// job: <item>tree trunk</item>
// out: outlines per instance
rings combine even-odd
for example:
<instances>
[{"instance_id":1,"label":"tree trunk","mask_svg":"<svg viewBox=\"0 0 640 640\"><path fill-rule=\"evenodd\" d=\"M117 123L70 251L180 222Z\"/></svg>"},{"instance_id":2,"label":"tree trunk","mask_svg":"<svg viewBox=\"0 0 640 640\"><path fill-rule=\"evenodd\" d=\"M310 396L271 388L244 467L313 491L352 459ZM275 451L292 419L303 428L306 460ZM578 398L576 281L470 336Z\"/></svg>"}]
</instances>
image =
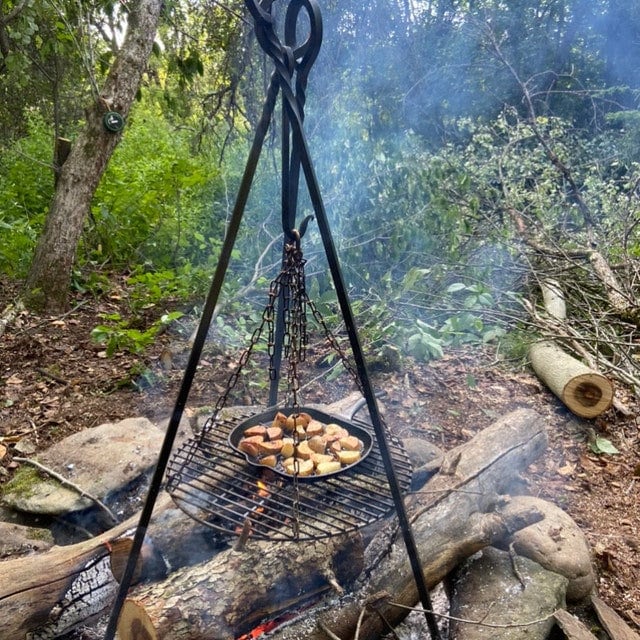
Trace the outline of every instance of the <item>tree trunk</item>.
<instances>
[{"instance_id":1,"label":"tree trunk","mask_svg":"<svg viewBox=\"0 0 640 640\"><path fill-rule=\"evenodd\" d=\"M531 510L503 516L499 510L505 499L498 494L509 491L521 472L538 457L547 443L541 418L532 410L519 410L508 415L480 433L472 441L449 452L439 473L430 480L423 490L410 498L408 508L427 583L433 587L463 559L541 516ZM125 605L118 630L120 640L227 640L245 632L259 621L254 611L257 603L271 614L291 607L291 584L302 583L310 565L297 561L291 563L287 544L262 544L259 548L272 550L243 556L230 551L222 552L209 562L176 572L163 582L134 589ZM353 637L364 601L380 599L375 595L384 592L390 594L387 599L409 606L415 606L419 599L404 545L389 538L389 525L374 537L365 554L361 588L342 602L321 613L317 620L309 616L280 637L284 640L303 637L312 640L326 640L327 635L317 627L316 622L330 628L335 635L346 640ZM360 640L374 640L385 630L378 614L364 617L359 634ZM394 626L408 613L385 602L378 602L385 618ZM262 563L261 555L276 560ZM395 519L389 523L397 534Z\"/></svg>"},{"instance_id":2,"label":"tree trunk","mask_svg":"<svg viewBox=\"0 0 640 640\"><path fill-rule=\"evenodd\" d=\"M60 169L54 196L26 282L25 300L28 306L47 311L59 311L66 307L71 274L79 240L96 189L114 150L121 137L121 133L108 131L102 122L106 112L117 112L125 119L139 87L150 54L158 23L161 5L161 0L136 0L131 3L126 37L106 80L100 97L86 112L87 124L72 147L66 160Z\"/></svg>"}]
</instances>

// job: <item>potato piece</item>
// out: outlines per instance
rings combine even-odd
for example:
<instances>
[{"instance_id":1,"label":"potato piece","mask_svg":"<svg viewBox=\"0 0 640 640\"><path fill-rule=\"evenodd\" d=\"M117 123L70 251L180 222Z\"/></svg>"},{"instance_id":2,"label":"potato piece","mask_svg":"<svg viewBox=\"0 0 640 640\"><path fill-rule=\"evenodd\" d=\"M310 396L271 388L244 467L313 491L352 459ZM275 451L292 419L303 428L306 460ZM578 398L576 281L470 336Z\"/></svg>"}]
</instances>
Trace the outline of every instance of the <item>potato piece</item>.
<instances>
[{"instance_id":1,"label":"potato piece","mask_svg":"<svg viewBox=\"0 0 640 640\"><path fill-rule=\"evenodd\" d=\"M306 426L306 433L308 437L320 435L324 434L324 425L319 421L315 420L311 420Z\"/></svg>"},{"instance_id":2,"label":"potato piece","mask_svg":"<svg viewBox=\"0 0 640 640\"><path fill-rule=\"evenodd\" d=\"M300 425L297 425L295 429L295 433L299 441L300 440L305 440L307 437L306 431L304 426Z\"/></svg>"},{"instance_id":3,"label":"potato piece","mask_svg":"<svg viewBox=\"0 0 640 640\"><path fill-rule=\"evenodd\" d=\"M330 423L326 425L325 429L325 433L328 435L335 435L341 432L342 428L341 426L335 423Z\"/></svg>"},{"instance_id":4,"label":"potato piece","mask_svg":"<svg viewBox=\"0 0 640 640\"><path fill-rule=\"evenodd\" d=\"M278 457L275 455L268 455L263 457L259 461L261 465L262 465L270 467L276 467L278 461Z\"/></svg>"},{"instance_id":5,"label":"potato piece","mask_svg":"<svg viewBox=\"0 0 640 640\"><path fill-rule=\"evenodd\" d=\"M284 465L285 471L289 474L294 475L305 476L309 476L313 474L314 470L314 466L312 460L303 460L289 459L291 460L290 464Z\"/></svg>"},{"instance_id":6,"label":"potato piece","mask_svg":"<svg viewBox=\"0 0 640 640\"><path fill-rule=\"evenodd\" d=\"M264 438L260 435L253 435L255 436L245 437L240 440L238 444L238 449L243 452L253 457L257 456L260 452L259 445L263 443Z\"/></svg>"},{"instance_id":7,"label":"potato piece","mask_svg":"<svg viewBox=\"0 0 640 640\"><path fill-rule=\"evenodd\" d=\"M263 455L273 455L278 454L281 450L283 446L283 440L276 440L274 441L269 441L258 443L257 445L259 452Z\"/></svg>"},{"instance_id":8,"label":"potato piece","mask_svg":"<svg viewBox=\"0 0 640 640\"><path fill-rule=\"evenodd\" d=\"M313 420L311 416L308 413L304 412L300 412L297 416L296 424L299 424L305 427Z\"/></svg>"},{"instance_id":9,"label":"potato piece","mask_svg":"<svg viewBox=\"0 0 640 640\"><path fill-rule=\"evenodd\" d=\"M287 420L287 416L281 412L277 412L273 420L272 426L276 427L280 426L279 427L283 428L285 425Z\"/></svg>"},{"instance_id":10,"label":"potato piece","mask_svg":"<svg viewBox=\"0 0 640 640\"><path fill-rule=\"evenodd\" d=\"M308 445L311 450L316 453L321 454L325 453L326 447L326 443L324 439L320 436L317 435L312 437L308 441Z\"/></svg>"},{"instance_id":11,"label":"potato piece","mask_svg":"<svg viewBox=\"0 0 640 640\"><path fill-rule=\"evenodd\" d=\"M335 455L337 455L342 449L341 445L339 440L336 440L328 444L328 450Z\"/></svg>"},{"instance_id":12,"label":"potato piece","mask_svg":"<svg viewBox=\"0 0 640 640\"><path fill-rule=\"evenodd\" d=\"M276 440L282 439L283 429L279 426L272 426L265 430L266 439L271 441Z\"/></svg>"},{"instance_id":13,"label":"potato piece","mask_svg":"<svg viewBox=\"0 0 640 640\"><path fill-rule=\"evenodd\" d=\"M338 458L341 464L345 465L349 465L353 464L359 460L361 456L360 451L349 450L347 451L343 450L338 453Z\"/></svg>"},{"instance_id":14,"label":"potato piece","mask_svg":"<svg viewBox=\"0 0 640 640\"><path fill-rule=\"evenodd\" d=\"M237 448L244 453L252 457L257 457L259 454L258 446L257 443L245 440L241 440Z\"/></svg>"},{"instance_id":15,"label":"potato piece","mask_svg":"<svg viewBox=\"0 0 640 640\"><path fill-rule=\"evenodd\" d=\"M311 459L316 467L320 464L326 462L336 461L334 457L327 454L323 454L315 453L311 455Z\"/></svg>"},{"instance_id":16,"label":"potato piece","mask_svg":"<svg viewBox=\"0 0 640 640\"><path fill-rule=\"evenodd\" d=\"M304 428L308 424L309 420L303 416L308 416L308 414L292 414L287 417L285 425L285 429L288 431L292 431L296 429L296 427L300 427Z\"/></svg>"},{"instance_id":17,"label":"potato piece","mask_svg":"<svg viewBox=\"0 0 640 640\"><path fill-rule=\"evenodd\" d=\"M267 429L264 425L255 425L245 429L243 433L245 437L250 437L259 435L264 437L266 433Z\"/></svg>"},{"instance_id":18,"label":"potato piece","mask_svg":"<svg viewBox=\"0 0 640 640\"><path fill-rule=\"evenodd\" d=\"M357 451L361 450L362 446L362 442L356 437L351 435L340 439L339 443L340 442L342 450Z\"/></svg>"},{"instance_id":19,"label":"potato piece","mask_svg":"<svg viewBox=\"0 0 640 640\"><path fill-rule=\"evenodd\" d=\"M293 456L295 450L294 439L286 437L282 439L283 444L282 448L280 452L283 458L289 458Z\"/></svg>"},{"instance_id":20,"label":"potato piece","mask_svg":"<svg viewBox=\"0 0 640 640\"><path fill-rule=\"evenodd\" d=\"M341 463L336 460L333 460L319 463L316 468L316 474L323 475L340 471L341 467Z\"/></svg>"},{"instance_id":21,"label":"potato piece","mask_svg":"<svg viewBox=\"0 0 640 640\"><path fill-rule=\"evenodd\" d=\"M295 456L304 460L310 459L312 454L314 453L309 446L309 442L305 440L297 445L296 449Z\"/></svg>"}]
</instances>

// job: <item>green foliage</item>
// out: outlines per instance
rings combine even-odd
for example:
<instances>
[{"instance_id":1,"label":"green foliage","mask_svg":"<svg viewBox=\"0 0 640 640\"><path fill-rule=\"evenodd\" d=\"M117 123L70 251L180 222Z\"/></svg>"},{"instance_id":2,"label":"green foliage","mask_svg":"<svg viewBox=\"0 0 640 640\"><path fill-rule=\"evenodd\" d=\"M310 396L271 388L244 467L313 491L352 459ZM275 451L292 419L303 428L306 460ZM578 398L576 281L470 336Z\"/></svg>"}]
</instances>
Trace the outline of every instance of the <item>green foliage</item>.
<instances>
[{"instance_id":1,"label":"green foliage","mask_svg":"<svg viewBox=\"0 0 640 640\"><path fill-rule=\"evenodd\" d=\"M592 452L596 454L606 454L613 455L621 453L613 444L611 441L603 437L595 435L590 441L589 446Z\"/></svg>"},{"instance_id":2,"label":"green foliage","mask_svg":"<svg viewBox=\"0 0 640 640\"><path fill-rule=\"evenodd\" d=\"M206 252L214 253L220 241L222 220L211 214L212 196L221 185L218 180L219 172L212 164L210 158L192 154L189 135L183 131L177 131L153 103L146 102L138 105L130 119L127 134L117 149L96 193L92 207L92 223L85 238L85 252L92 260L109 262L120 267L140 263L157 268L172 267L187 260L194 260Z\"/></svg>"},{"instance_id":3,"label":"green foliage","mask_svg":"<svg viewBox=\"0 0 640 640\"><path fill-rule=\"evenodd\" d=\"M184 315L180 312L172 312L163 315L148 328L144 330L137 329L130 326L131 321L123 318L117 313L101 315L102 319L109 323L96 326L91 333L91 337L94 342L105 345L107 357L119 351L125 351L136 354L153 344L159 332Z\"/></svg>"},{"instance_id":4,"label":"green foliage","mask_svg":"<svg viewBox=\"0 0 640 640\"><path fill-rule=\"evenodd\" d=\"M31 254L36 243L53 190L53 174L51 169L50 148L51 131L38 114L34 112L29 117L27 134L6 150L0 157L0 230L3 240L0 244L0 272L6 273L14 277L23 277L29 265Z\"/></svg>"}]
</instances>

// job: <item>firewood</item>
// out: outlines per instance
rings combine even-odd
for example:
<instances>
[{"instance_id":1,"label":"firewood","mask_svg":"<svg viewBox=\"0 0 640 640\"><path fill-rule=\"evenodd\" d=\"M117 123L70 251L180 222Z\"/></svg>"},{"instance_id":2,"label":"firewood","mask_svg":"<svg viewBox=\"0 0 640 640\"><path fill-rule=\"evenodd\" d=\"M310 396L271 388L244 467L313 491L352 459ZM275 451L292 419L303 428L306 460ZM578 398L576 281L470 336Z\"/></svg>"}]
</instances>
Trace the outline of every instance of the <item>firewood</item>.
<instances>
[{"instance_id":1,"label":"firewood","mask_svg":"<svg viewBox=\"0 0 640 640\"><path fill-rule=\"evenodd\" d=\"M529 357L535 373L560 400L576 415L586 418L594 418L608 409L614 400L614 392L613 385L609 379L594 369L584 364L563 350L555 341L546 340L532 344L529 349ZM556 321L562 323L566 321L566 305L560 284L554 280L547 280L540 283L545 311Z\"/></svg>"},{"instance_id":2,"label":"firewood","mask_svg":"<svg viewBox=\"0 0 640 640\"><path fill-rule=\"evenodd\" d=\"M168 580L146 585L133 593L124 605L118 627L118 640L139 640L141 628L145 630L146 638L170 638L174 640L192 638L233 638L252 629L264 616L281 608L284 604L299 603L308 594L331 588L326 576L332 576L342 587L354 580L362 569L362 552L360 536L356 533L344 536L303 543L284 543L248 542L241 553L231 550L224 551L208 562L174 572Z\"/></svg>"},{"instance_id":3,"label":"firewood","mask_svg":"<svg viewBox=\"0 0 640 640\"><path fill-rule=\"evenodd\" d=\"M254 543L261 553L244 557L227 550L208 562L182 570L155 584L137 586L128 595L118 629L120 640L137 640L134 629L144 629L145 637L157 640L201 640L232 638L257 625L262 617L280 613L307 596L299 587L306 584L309 571L317 576L316 562L326 567L326 558L332 557L334 571L347 570L326 550L316 557L314 549L325 544L320 541L297 550L281 543ZM451 473L435 475L421 491L407 500L426 581L432 587L462 560L484 547L541 517L534 509L502 516L500 509L506 498L500 494L507 493L522 471L539 456L547 444L542 419L534 411L522 409L509 414L446 456L458 461ZM414 607L419 600L404 544L389 538L388 530L396 521L391 518L367 547L359 582L345 600L324 609L318 606L314 616L305 615L299 626L292 625L272 636L281 640L304 637L313 640L327 640L320 624L340 638L353 638L363 602L378 592L389 593L389 602L379 603L385 619L395 625L406 616L406 611L393 606L392 602ZM359 640L374 640L387 630L378 613L363 617L359 632ZM348 556L343 562L354 564ZM297 559L292 564L290 554Z\"/></svg>"},{"instance_id":4,"label":"firewood","mask_svg":"<svg viewBox=\"0 0 640 640\"><path fill-rule=\"evenodd\" d=\"M640 640L640 635L631 629L629 625L610 607L606 603L596 596L592 594L591 602L601 623L612 640Z\"/></svg>"},{"instance_id":5,"label":"firewood","mask_svg":"<svg viewBox=\"0 0 640 640\"><path fill-rule=\"evenodd\" d=\"M536 373L548 387L572 412L581 417L588 418L594 418L608 409L611 405L614 393L613 385L608 378L588 367L567 353L556 344L550 341L541 341L530 346L529 355L532 367Z\"/></svg>"},{"instance_id":6,"label":"firewood","mask_svg":"<svg viewBox=\"0 0 640 640\"><path fill-rule=\"evenodd\" d=\"M568 640L597 640L596 636L592 634L586 626L577 618L565 610L559 610L554 613L554 616L558 625L562 630Z\"/></svg>"},{"instance_id":7,"label":"firewood","mask_svg":"<svg viewBox=\"0 0 640 640\"><path fill-rule=\"evenodd\" d=\"M5 640L24 640L26 634L41 629L56 630L61 633L104 611L112 602L117 586L116 576L125 559L126 547L130 542L139 518L135 515L119 525L100 535L83 542L66 546L56 546L45 553L2 561L0 565L0 608L4 614L0 618L0 639ZM186 562L195 562L211 555L211 546L207 542L208 528L197 523L177 509L169 496L165 495L159 499L149 533L171 566L180 566ZM138 576L158 575L159 556L144 548ZM82 599L82 607L71 607L70 594Z\"/></svg>"}]
</instances>

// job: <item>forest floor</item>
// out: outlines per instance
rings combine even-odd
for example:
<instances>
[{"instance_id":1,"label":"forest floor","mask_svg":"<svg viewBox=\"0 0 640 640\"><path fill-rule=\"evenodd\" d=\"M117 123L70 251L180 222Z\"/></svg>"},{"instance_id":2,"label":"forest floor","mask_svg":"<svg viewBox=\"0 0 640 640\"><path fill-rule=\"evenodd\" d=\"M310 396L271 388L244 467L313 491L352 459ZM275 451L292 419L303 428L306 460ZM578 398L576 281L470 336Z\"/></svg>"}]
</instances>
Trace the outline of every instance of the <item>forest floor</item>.
<instances>
[{"instance_id":1,"label":"forest floor","mask_svg":"<svg viewBox=\"0 0 640 640\"><path fill-rule=\"evenodd\" d=\"M465 441L503 414L520 407L532 408L542 415L548 428L549 446L544 456L528 469L526 479L531 493L556 503L574 518L589 541L598 578L597 593L633 627L640 630L640 435L637 403L620 388L617 395L631 410L631 415L621 415L612 409L596 420L586 421L571 415L529 371L500 360L492 349L469 348L446 353L443 358L426 364L404 359L398 371L378 371L373 374L374 387L386 393L380 402L388 424L400 436L423 436L446 450ZM190 349L186 336L167 331L142 355L119 353L107 358L103 345L94 344L90 335L104 313L128 314L125 297L115 295L105 299L76 297L69 313L55 317L45 317L23 312L7 325L0 339L0 483L10 478L17 465L11 459L16 447L32 456L73 432L129 417L145 416L157 422L170 416ZM188 415L214 405L237 363L238 353L223 353L208 342L201 359L186 409ZM317 366L322 357L321 347L311 347L309 380L302 380L301 395L305 403L330 402L355 390L352 379L343 377L328 383L325 370ZM228 404L262 404L266 395L267 375L263 367L254 365L240 377ZM13 301L16 291L14 284L0 281L0 313ZM618 453L602 453L612 444Z\"/></svg>"}]
</instances>

